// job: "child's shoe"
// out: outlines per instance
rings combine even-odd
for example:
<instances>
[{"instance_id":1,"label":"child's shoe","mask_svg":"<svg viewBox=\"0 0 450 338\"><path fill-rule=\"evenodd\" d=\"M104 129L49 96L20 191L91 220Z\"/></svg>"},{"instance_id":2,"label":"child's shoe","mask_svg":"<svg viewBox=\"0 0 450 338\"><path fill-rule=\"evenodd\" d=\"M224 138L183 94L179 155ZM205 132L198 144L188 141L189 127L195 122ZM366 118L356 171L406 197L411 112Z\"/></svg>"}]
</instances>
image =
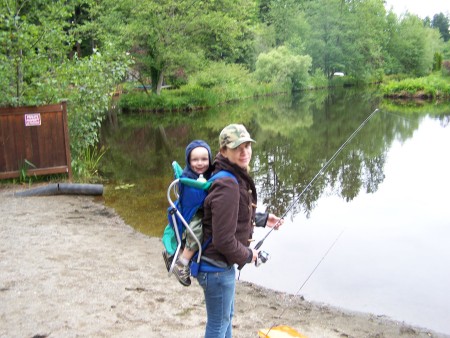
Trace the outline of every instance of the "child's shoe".
<instances>
[{"instance_id":1,"label":"child's shoe","mask_svg":"<svg viewBox=\"0 0 450 338\"><path fill-rule=\"evenodd\" d=\"M176 277L181 284L185 286L190 286L191 284L190 274L190 270L189 266L186 265L186 266L177 260L173 268L173 272Z\"/></svg>"},{"instance_id":2,"label":"child's shoe","mask_svg":"<svg viewBox=\"0 0 450 338\"><path fill-rule=\"evenodd\" d=\"M166 250L163 250L162 255L168 272L169 270L173 260L173 255L171 256L169 256Z\"/></svg>"}]
</instances>

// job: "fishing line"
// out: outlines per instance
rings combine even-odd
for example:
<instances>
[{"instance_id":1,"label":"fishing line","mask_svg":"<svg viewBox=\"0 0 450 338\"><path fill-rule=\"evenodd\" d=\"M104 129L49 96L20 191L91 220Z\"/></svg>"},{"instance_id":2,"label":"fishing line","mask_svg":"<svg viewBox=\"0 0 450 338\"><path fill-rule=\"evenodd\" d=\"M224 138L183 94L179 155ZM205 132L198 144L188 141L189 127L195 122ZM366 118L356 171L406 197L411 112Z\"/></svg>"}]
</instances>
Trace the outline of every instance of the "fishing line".
<instances>
[{"instance_id":1,"label":"fishing line","mask_svg":"<svg viewBox=\"0 0 450 338\"><path fill-rule=\"evenodd\" d=\"M327 168L345 147L355 136L374 115L380 110L377 107L359 126L347 139L338 149L333 155L324 165L297 197L281 217L280 219L257 244L254 249L259 249L262 245L264 241L268 236L275 228L275 227L287 214L300 199L303 194L311 187L313 183ZM342 230L329 247L304 281L299 288L292 298L297 297L300 292L315 272L343 234L345 230ZM280 319L288 309L290 306L286 306L277 318ZM267 336L272 329L278 325L274 323L268 330L265 334Z\"/></svg>"},{"instance_id":2,"label":"fishing line","mask_svg":"<svg viewBox=\"0 0 450 338\"><path fill-rule=\"evenodd\" d=\"M288 213L300 199L305 192L309 190L313 183L328 167L339 154L364 126L379 110L377 107L359 126L347 139L338 149L333 155L323 166L319 171L301 192L295 199L292 203L280 218L280 219L256 245L254 249L259 249L262 245L264 241L276 227L282 219L284 219Z\"/></svg>"},{"instance_id":3,"label":"fishing line","mask_svg":"<svg viewBox=\"0 0 450 338\"><path fill-rule=\"evenodd\" d=\"M335 239L331 245L329 246L327 250L313 269L301 285L297 291L293 296L292 298L293 298L297 297L300 292L315 272L318 268L322 262L324 260L335 245L342 235L344 233L345 229L341 231L341 232ZM288 310L289 306L286 306L283 310L278 317L278 319L282 319L281 318L287 310ZM265 334L267 336L272 329L278 325L279 324L273 324L268 330Z\"/></svg>"}]
</instances>

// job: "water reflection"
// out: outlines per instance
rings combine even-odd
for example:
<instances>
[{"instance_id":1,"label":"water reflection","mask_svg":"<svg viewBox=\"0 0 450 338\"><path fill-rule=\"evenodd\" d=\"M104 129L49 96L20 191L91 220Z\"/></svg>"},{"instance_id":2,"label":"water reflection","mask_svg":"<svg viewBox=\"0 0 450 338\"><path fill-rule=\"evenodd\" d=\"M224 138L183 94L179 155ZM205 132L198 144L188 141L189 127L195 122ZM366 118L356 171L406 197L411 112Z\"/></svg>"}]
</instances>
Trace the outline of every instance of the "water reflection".
<instances>
[{"instance_id":1,"label":"water reflection","mask_svg":"<svg viewBox=\"0 0 450 338\"><path fill-rule=\"evenodd\" d=\"M361 190L373 194L384 179L383 169L387 151L394 140L407 140L418 127L418 118L410 114L398 118L399 113L393 114L383 110L372 119L341 152L327 169L292 207L292 202L298 200L299 196L311 180L360 125L380 104L381 99L375 88L370 90L343 90L308 92L294 97L284 96L252 100L207 111L200 111L181 114L136 114L109 119L115 123L106 123L102 131L102 140L109 148L102 167L103 175L109 178L112 187L126 183L136 183L134 196L141 199L149 189L163 202L150 204L154 211L151 216L158 222L165 223L165 208L160 208L161 203L165 203L164 185L169 183L172 177L170 162L177 159L183 165L185 145L197 138L206 140L213 150L218 149L217 136L225 125L235 122L244 123L258 142L254 148L252 169L255 180L259 187L259 205L270 206L272 212L282 215L289 207L293 216L302 211L308 216L316 205L318 199L326 190L341 197L347 201L353 200ZM152 231L147 230L146 217L139 217L144 211L131 209L126 220L149 235L161 235L163 227L150 226ZM129 193L109 188L111 204L119 209L122 202L128 202Z\"/></svg>"},{"instance_id":2,"label":"water reflection","mask_svg":"<svg viewBox=\"0 0 450 338\"><path fill-rule=\"evenodd\" d=\"M172 114L119 116L116 123L103 126L102 140L109 148L102 169L104 175L110 178L112 184L131 183L157 176L169 182L171 178L170 164L175 158L183 162L185 145L195 138L201 138L210 143L213 149L217 149L217 136L226 124L238 121L245 124L257 141L254 151L253 175L260 188L259 194L261 204L272 206L274 212L282 215L308 183L332 155L377 106L380 100L375 91L347 91L323 91L307 93L293 97L284 96L241 103L207 111L194 112L187 114ZM376 139L379 128L395 132L398 128L386 124L399 120L377 117L377 121L366 127L330 166L325 176L318 180L302 197L301 202L292 207L294 214L302 210L308 214L314 207L317 199L329 184L344 198L351 201L362 187L374 191L382 177L384 148L390 140ZM416 126L410 125L406 130L412 131ZM144 188L140 181L136 186ZM116 196L115 200L120 200L120 196Z\"/></svg>"},{"instance_id":3,"label":"water reflection","mask_svg":"<svg viewBox=\"0 0 450 338\"><path fill-rule=\"evenodd\" d=\"M160 236L166 224L166 189L172 178L171 162L176 159L183 165L185 147L191 140L199 138L206 140L213 150L218 148L217 139L221 129L227 124L237 122L245 124L257 142L253 150L252 172L259 190L259 207L281 215L292 206L283 230L272 234L265 245L273 258L261 269L248 268L243 271L242 277L281 291L295 292L343 229L348 227L323 265L301 293L311 300L318 300L352 309L396 316L401 320L409 320L428 327L450 331L442 322L450 322L438 314L421 316L439 318L439 322L417 318L408 313L412 308L407 299L418 299L441 311L450 303L449 295L442 297L442 286L450 283L450 272L442 265L449 260L449 249L444 249L442 239L449 235L450 218L444 206L440 210L424 211L427 204L437 205L448 199L437 192L442 188L447 194L449 189L444 172L437 172L436 168L450 169L448 163L432 163L438 156L427 148L440 149L442 158L450 139L443 138L433 143L415 144L409 148L412 158L402 157L402 146L414 139L424 121L432 121L442 129L449 123L449 105L396 107L389 101L383 101L375 89L361 91L345 90L310 92L293 97L283 96L248 101L215 109L181 114L119 115L114 124L104 124L101 141L110 148L102 164L102 171L111 181L105 192L106 203L114 207L128 224L151 236ZM327 169L301 197L298 203L292 204L316 174L375 108L382 108L337 156ZM426 262L432 262L441 267L432 273L426 269ZM124 182L136 185L127 190L118 189ZM418 298L417 294L429 290L427 299ZM424 158L429 167L418 167ZM430 175L439 182L426 182ZM265 233L256 232L255 238L260 239ZM422 290L413 285L420 280ZM425 245L423 240L430 241L436 245ZM412 272L413 267L419 268L420 273ZM414 151L422 156L414 159ZM410 197L421 198L419 203ZM428 255L416 255L425 251Z\"/></svg>"},{"instance_id":4,"label":"water reflection","mask_svg":"<svg viewBox=\"0 0 450 338\"><path fill-rule=\"evenodd\" d=\"M254 282L275 289L305 296L309 300L314 300L354 310L389 316L398 320L450 334L450 296L447 291L450 280L448 239L450 235L450 213L447 206L450 183L446 176L450 169L450 158L447 154L447 146L450 142L450 133L436 118L422 117L414 135L406 140L400 138L395 140L386 152L383 172L385 177L375 193L362 192L349 203L332 192L326 191L319 199L309 218L302 214L298 214L287 221L283 230L272 234L265 242L264 249L271 253L271 261L261 268L249 267L241 271L241 279ZM261 238L267 230L256 232L256 238Z\"/></svg>"}]
</instances>

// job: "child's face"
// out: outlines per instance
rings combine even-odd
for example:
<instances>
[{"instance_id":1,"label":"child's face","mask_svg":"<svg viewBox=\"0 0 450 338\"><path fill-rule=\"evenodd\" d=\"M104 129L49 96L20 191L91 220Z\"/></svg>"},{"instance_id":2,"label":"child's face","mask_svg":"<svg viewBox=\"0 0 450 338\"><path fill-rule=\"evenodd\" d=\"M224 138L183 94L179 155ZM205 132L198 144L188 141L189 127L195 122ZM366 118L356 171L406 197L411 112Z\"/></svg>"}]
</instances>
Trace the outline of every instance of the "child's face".
<instances>
[{"instance_id":1,"label":"child's face","mask_svg":"<svg viewBox=\"0 0 450 338\"><path fill-rule=\"evenodd\" d=\"M202 174L206 172L208 169L210 164L209 161L209 154L206 148L202 147L196 147L190 152L190 156L189 160L191 168L194 172L198 174Z\"/></svg>"}]
</instances>

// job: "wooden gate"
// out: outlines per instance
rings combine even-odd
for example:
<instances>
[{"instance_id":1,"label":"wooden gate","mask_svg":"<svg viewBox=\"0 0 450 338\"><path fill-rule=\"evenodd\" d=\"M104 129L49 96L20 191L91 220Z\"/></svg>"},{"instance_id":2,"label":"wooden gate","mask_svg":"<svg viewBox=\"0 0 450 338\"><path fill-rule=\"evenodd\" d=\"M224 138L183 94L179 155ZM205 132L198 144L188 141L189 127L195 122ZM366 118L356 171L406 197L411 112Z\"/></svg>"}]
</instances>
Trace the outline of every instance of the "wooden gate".
<instances>
[{"instance_id":1,"label":"wooden gate","mask_svg":"<svg viewBox=\"0 0 450 338\"><path fill-rule=\"evenodd\" d=\"M25 173L29 176L36 175L45 175L61 173L67 173L70 181L72 178L71 161L67 117L66 101L58 104L43 106L8 108L0 108L0 179L15 178Z\"/></svg>"}]
</instances>

